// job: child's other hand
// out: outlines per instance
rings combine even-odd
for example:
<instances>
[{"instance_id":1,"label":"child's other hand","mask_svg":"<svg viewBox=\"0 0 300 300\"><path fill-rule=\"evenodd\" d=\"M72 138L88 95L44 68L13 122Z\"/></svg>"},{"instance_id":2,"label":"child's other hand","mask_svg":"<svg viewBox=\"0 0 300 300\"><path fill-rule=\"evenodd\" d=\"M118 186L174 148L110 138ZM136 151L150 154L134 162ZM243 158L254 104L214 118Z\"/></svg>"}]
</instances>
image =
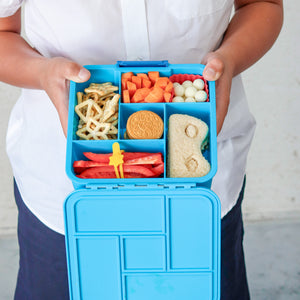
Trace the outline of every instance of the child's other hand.
<instances>
[{"instance_id":1,"label":"child's other hand","mask_svg":"<svg viewBox=\"0 0 300 300\"><path fill-rule=\"evenodd\" d=\"M87 81L90 77L90 72L78 64L65 58L59 57L54 58L46 59L44 65L42 69L42 73L40 78L42 87L46 92L50 98L54 105L58 113L65 137L67 135L68 113L68 106L69 84L70 80L77 82L83 82Z\"/></svg>"},{"instance_id":2,"label":"child's other hand","mask_svg":"<svg viewBox=\"0 0 300 300\"><path fill-rule=\"evenodd\" d=\"M206 66L203 72L203 77L207 80L212 81L216 81L216 108L217 130L217 135L221 131L223 124L225 118L227 113L230 99L230 94L232 78L233 77L231 67L224 57L220 54L216 52L209 52L205 57L202 62Z\"/></svg>"}]
</instances>

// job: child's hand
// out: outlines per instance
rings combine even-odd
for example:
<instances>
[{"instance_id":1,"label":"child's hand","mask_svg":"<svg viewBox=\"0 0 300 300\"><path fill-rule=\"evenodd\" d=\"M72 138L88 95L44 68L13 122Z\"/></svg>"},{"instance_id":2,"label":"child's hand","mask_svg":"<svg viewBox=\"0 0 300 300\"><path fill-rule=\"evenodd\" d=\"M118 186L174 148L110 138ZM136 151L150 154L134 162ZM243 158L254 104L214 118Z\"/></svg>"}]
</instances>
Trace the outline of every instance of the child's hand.
<instances>
[{"instance_id":1,"label":"child's hand","mask_svg":"<svg viewBox=\"0 0 300 300\"><path fill-rule=\"evenodd\" d=\"M212 81L216 81L216 107L217 129L217 135L221 130L222 126L227 113L230 99L230 94L232 78L233 77L231 67L224 57L220 54L216 52L209 52L203 60L202 63L206 65L206 66L203 72L203 77L207 80Z\"/></svg>"},{"instance_id":2,"label":"child's hand","mask_svg":"<svg viewBox=\"0 0 300 300\"><path fill-rule=\"evenodd\" d=\"M44 65L42 69L41 80L41 85L48 95L53 103L58 113L64 134L67 135L68 113L68 105L69 85L69 81L72 80L76 82L83 82L87 81L90 77L90 72L78 64L65 58L59 57L54 58L46 59Z\"/></svg>"}]
</instances>

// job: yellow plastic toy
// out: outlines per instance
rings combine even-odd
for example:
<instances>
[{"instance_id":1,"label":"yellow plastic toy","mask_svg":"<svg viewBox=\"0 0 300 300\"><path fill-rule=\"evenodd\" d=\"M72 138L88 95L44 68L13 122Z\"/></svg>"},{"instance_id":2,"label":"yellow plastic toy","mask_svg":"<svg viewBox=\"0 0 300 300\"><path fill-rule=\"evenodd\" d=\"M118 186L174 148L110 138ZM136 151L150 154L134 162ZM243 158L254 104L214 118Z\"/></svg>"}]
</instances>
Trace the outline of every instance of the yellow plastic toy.
<instances>
[{"instance_id":1,"label":"yellow plastic toy","mask_svg":"<svg viewBox=\"0 0 300 300\"><path fill-rule=\"evenodd\" d=\"M124 178L123 165L124 161L123 160L123 156L124 150L120 150L120 146L118 142L115 142L113 145L113 152L112 156L109 157L109 165L113 165L114 167L115 172L117 179ZM120 166L120 173L119 175L118 166Z\"/></svg>"}]
</instances>

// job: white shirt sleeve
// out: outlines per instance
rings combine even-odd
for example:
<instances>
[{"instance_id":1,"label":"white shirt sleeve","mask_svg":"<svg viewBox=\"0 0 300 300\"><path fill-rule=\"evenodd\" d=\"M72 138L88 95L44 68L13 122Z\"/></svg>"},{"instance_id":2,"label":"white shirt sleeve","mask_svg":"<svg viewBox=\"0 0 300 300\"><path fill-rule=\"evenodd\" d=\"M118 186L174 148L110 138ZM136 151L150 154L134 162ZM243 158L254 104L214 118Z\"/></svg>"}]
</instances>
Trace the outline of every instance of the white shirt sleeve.
<instances>
[{"instance_id":1,"label":"white shirt sleeve","mask_svg":"<svg viewBox=\"0 0 300 300\"><path fill-rule=\"evenodd\" d=\"M13 15L20 7L22 4L23 0L0 0L0 18L4 17L8 17Z\"/></svg>"}]
</instances>

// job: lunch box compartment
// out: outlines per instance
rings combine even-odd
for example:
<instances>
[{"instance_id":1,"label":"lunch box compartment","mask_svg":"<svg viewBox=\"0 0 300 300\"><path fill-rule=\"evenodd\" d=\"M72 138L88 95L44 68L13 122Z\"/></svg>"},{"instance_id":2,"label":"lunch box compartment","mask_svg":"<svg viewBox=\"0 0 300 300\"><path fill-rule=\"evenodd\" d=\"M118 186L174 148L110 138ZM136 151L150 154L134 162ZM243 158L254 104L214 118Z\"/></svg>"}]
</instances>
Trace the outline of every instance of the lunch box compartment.
<instances>
[{"instance_id":1,"label":"lunch box compartment","mask_svg":"<svg viewBox=\"0 0 300 300\"><path fill-rule=\"evenodd\" d=\"M73 147L72 155L68 161L73 165L73 161L84 160L88 160L83 153L85 152L102 153L100 154L112 153L112 145L116 140L99 140L95 141L73 141ZM129 152L141 152L158 153L162 153L165 166L166 166L166 159L165 144L164 140L146 140L149 142L145 144L145 140L119 140L120 149ZM72 170L69 176L72 180L75 188L79 188L91 183L95 184L103 182L107 183L110 182L117 182L121 179L86 179L78 178L75 173L72 166ZM147 178L147 180L154 181L159 180L166 177L166 169L164 169L164 173L160 177L156 178ZM136 179L129 179L125 178L120 181L137 181L137 180L142 182L146 178Z\"/></svg>"},{"instance_id":2,"label":"lunch box compartment","mask_svg":"<svg viewBox=\"0 0 300 300\"><path fill-rule=\"evenodd\" d=\"M119 118L120 122L119 125L120 139L124 139L124 134L126 130L126 125L129 117L134 113L138 111L145 110L151 111L155 113L160 116L160 117L164 123L164 106L162 103L150 104L140 103L132 104L134 103L126 104L121 103L120 105L119 112ZM161 139L165 139L164 134L164 132L161 138ZM148 139L144 141L147 143Z\"/></svg>"},{"instance_id":3,"label":"lunch box compartment","mask_svg":"<svg viewBox=\"0 0 300 300\"><path fill-rule=\"evenodd\" d=\"M69 105L69 119L73 120L72 121L73 127L72 133L73 131L72 138L74 140L79 140L79 138L76 134L78 127L79 118L75 111L75 107L78 103L77 102L77 92L84 92L84 89L88 87L92 83L99 83L110 82L114 85L119 86L119 72L117 72L113 66L109 65L107 66L103 66L103 68L99 68L96 66L89 66L87 69L90 71L91 75L90 79L86 82L82 83L76 83L72 81L70 84Z\"/></svg>"}]
</instances>

